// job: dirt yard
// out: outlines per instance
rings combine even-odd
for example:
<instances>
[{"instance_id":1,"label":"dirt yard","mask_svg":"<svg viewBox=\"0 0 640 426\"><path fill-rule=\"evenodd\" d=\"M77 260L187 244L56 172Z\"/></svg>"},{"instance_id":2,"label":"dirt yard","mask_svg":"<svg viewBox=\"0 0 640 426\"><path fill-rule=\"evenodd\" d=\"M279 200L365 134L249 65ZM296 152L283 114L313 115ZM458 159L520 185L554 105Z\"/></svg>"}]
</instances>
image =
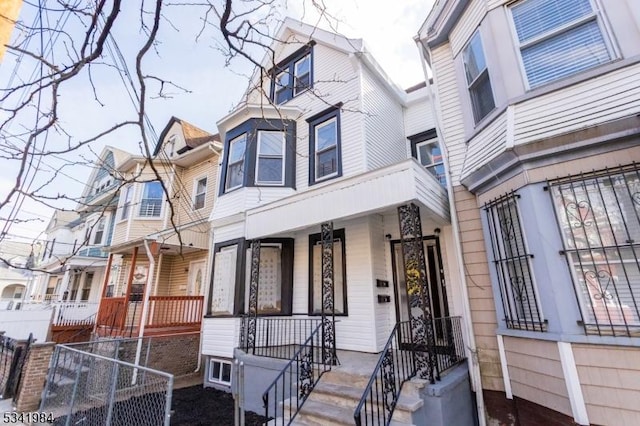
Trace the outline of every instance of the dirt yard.
<instances>
[{"instance_id":1,"label":"dirt yard","mask_svg":"<svg viewBox=\"0 0 640 426\"><path fill-rule=\"evenodd\" d=\"M173 414L171 420L171 425L178 426L194 426L198 425L205 426L234 426L234 402L231 394L210 388L204 388L200 385L191 387L179 389L174 389L172 399L172 406ZM265 421L264 417L248 411L245 415L245 425L250 426L256 426L263 425Z\"/></svg>"}]
</instances>

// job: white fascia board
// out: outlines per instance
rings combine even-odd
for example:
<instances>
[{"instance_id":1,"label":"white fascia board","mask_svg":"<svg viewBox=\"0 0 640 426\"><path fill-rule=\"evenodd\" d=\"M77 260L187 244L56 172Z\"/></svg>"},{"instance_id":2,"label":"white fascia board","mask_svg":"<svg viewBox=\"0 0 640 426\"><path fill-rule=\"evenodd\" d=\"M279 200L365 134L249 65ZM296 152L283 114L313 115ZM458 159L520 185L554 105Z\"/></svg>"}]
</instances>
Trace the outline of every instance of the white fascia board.
<instances>
[{"instance_id":1,"label":"white fascia board","mask_svg":"<svg viewBox=\"0 0 640 426\"><path fill-rule=\"evenodd\" d=\"M268 104L244 104L218 121L217 125L221 141L224 141L227 131L234 128L249 119L254 118L270 119L297 120L302 116L303 112L299 107L275 106Z\"/></svg>"},{"instance_id":2,"label":"white fascia board","mask_svg":"<svg viewBox=\"0 0 640 426\"><path fill-rule=\"evenodd\" d=\"M403 90L391 80L383 69L368 51L356 53L356 55L363 63L384 86L386 86L396 99L402 106L406 106L406 92Z\"/></svg>"}]
</instances>

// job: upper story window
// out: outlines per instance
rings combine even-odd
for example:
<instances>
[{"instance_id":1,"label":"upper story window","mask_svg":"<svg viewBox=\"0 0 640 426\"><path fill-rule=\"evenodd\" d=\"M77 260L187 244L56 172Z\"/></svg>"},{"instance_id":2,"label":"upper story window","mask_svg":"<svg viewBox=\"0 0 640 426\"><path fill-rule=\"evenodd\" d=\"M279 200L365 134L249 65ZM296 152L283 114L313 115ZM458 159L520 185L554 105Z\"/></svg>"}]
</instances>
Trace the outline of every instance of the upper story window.
<instances>
[{"instance_id":1,"label":"upper story window","mask_svg":"<svg viewBox=\"0 0 640 426\"><path fill-rule=\"evenodd\" d=\"M98 220L98 221L95 226L93 244L102 244L104 234L106 219L107 218L103 217Z\"/></svg>"},{"instance_id":2,"label":"upper story window","mask_svg":"<svg viewBox=\"0 0 640 426\"><path fill-rule=\"evenodd\" d=\"M242 186L244 179L244 166L247 137L246 133L245 133L230 141L229 146L229 152L226 177L225 192Z\"/></svg>"},{"instance_id":3,"label":"upper story window","mask_svg":"<svg viewBox=\"0 0 640 426\"><path fill-rule=\"evenodd\" d=\"M340 116L339 107L333 107L309 119L310 163L309 183L310 185L335 177L341 176L342 172L341 159Z\"/></svg>"},{"instance_id":4,"label":"upper story window","mask_svg":"<svg viewBox=\"0 0 640 426\"><path fill-rule=\"evenodd\" d=\"M228 131L225 143L219 196L241 187L264 186L274 186L295 187L295 134L296 122L289 120L263 119L250 119L235 128Z\"/></svg>"},{"instance_id":5,"label":"upper story window","mask_svg":"<svg viewBox=\"0 0 640 426\"><path fill-rule=\"evenodd\" d=\"M124 195L122 199L122 202L120 215L120 219L123 220L127 219L129 215L129 211L133 195L133 185L128 185L124 190Z\"/></svg>"},{"instance_id":6,"label":"upper story window","mask_svg":"<svg viewBox=\"0 0 640 426\"><path fill-rule=\"evenodd\" d=\"M195 183L194 197L193 204L193 209L196 210L201 209L205 206L206 196L207 183L207 179L206 177L199 179Z\"/></svg>"},{"instance_id":7,"label":"upper story window","mask_svg":"<svg viewBox=\"0 0 640 426\"><path fill-rule=\"evenodd\" d=\"M144 217L157 217L161 216L163 192L162 184L157 181L145 182L142 197L140 204L139 216Z\"/></svg>"},{"instance_id":8,"label":"upper story window","mask_svg":"<svg viewBox=\"0 0 640 426\"><path fill-rule=\"evenodd\" d=\"M531 257L527 249L517 204L518 195L512 193L499 198L485 205L494 262L507 328L521 329L532 331L546 331L538 301L530 261Z\"/></svg>"},{"instance_id":9,"label":"upper story window","mask_svg":"<svg viewBox=\"0 0 640 426\"><path fill-rule=\"evenodd\" d=\"M408 137L410 142L411 154L426 170L433 174L442 186L446 187L446 177L442 153L438 141L435 129L431 129Z\"/></svg>"},{"instance_id":10,"label":"upper story window","mask_svg":"<svg viewBox=\"0 0 640 426\"><path fill-rule=\"evenodd\" d=\"M495 103L491 84L483 49L482 42L479 31L476 31L468 44L463 51L463 57L466 79L470 96L474 118L476 123L480 121L495 108Z\"/></svg>"},{"instance_id":11,"label":"upper story window","mask_svg":"<svg viewBox=\"0 0 640 426\"><path fill-rule=\"evenodd\" d=\"M313 83L312 74L313 55L312 52L313 41L311 43L294 53L278 64L275 68L274 77L272 81L271 97L274 103L279 104L286 102L301 93L312 87Z\"/></svg>"},{"instance_id":12,"label":"upper story window","mask_svg":"<svg viewBox=\"0 0 640 426\"><path fill-rule=\"evenodd\" d=\"M256 183L270 185L280 185L284 184L285 146L285 133L280 131L258 131L258 140L256 170Z\"/></svg>"},{"instance_id":13,"label":"upper story window","mask_svg":"<svg viewBox=\"0 0 640 426\"><path fill-rule=\"evenodd\" d=\"M520 54L529 87L534 88L546 83L560 79L609 61L611 57L609 49L604 39L599 16L593 5L592 0L523 0L510 8L519 46Z\"/></svg>"},{"instance_id":14,"label":"upper story window","mask_svg":"<svg viewBox=\"0 0 640 426\"><path fill-rule=\"evenodd\" d=\"M564 245L562 253L566 255L580 307L586 334L625 336L636 336L640 331L640 166L636 165L567 177L550 182L549 187Z\"/></svg>"}]
</instances>

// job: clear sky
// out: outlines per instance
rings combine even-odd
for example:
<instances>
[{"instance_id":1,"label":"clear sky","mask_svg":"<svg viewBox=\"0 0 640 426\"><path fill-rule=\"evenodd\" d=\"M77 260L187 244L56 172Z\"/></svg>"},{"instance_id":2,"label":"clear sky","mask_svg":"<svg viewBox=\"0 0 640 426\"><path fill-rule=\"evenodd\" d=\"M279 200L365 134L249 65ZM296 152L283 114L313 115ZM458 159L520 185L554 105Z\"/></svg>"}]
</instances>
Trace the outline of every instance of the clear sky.
<instances>
[{"instance_id":1,"label":"clear sky","mask_svg":"<svg viewBox=\"0 0 640 426\"><path fill-rule=\"evenodd\" d=\"M245 91L252 68L246 61L236 60L227 65L217 48L220 38L214 29L208 29L198 37L201 27L201 10L195 7L169 6L165 7L165 19L162 23L155 54L144 60L145 70L170 80L189 92L168 88L173 93L170 99L151 98L148 104L148 114L155 131L159 133L172 115L176 116L216 134L216 121L228 113ZM336 30L347 37L364 39L366 46L394 82L404 89L425 80L413 38L430 10L433 0L323 0L330 14L339 20ZM121 120L135 118L135 111L120 76L111 65L94 66L93 76L95 94L86 75L65 86L60 93L60 123L65 132L50 132L46 142L49 149L66 145L68 140L77 141L94 135ZM47 189L49 194L62 193L78 198L91 171L90 164L107 144L135 153L140 152L140 137L133 132L121 131L92 143L90 149L80 153L88 164L71 166L69 155L46 158L40 163L34 185L52 175L52 169L63 171ZM138 22L138 1L126 0L123 4L123 18L114 29L117 44L125 57L133 58L142 44ZM52 211L43 205L27 200L22 206L21 218L39 220L34 222L14 224L8 233L16 236L34 238L45 228ZM36 63L26 60L16 69L16 54L8 53L0 67L0 88L7 88L10 77L26 79L34 70ZM318 15L303 0L282 0L277 13L282 18L290 16L314 25ZM15 179L15 166L2 166L0 170L0 197L4 197ZM25 3L20 19L27 23L34 22L35 8ZM58 202L61 208L74 208L71 202ZM9 211L3 208L0 218L8 217ZM64 40L58 40L58 49L64 48ZM82 32L76 32L74 37L78 42ZM330 30L326 24L321 22L320 27ZM69 26L69 33L79 30ZM16 31L14 37L26 36Z\"/></svg>"}]
</instances>

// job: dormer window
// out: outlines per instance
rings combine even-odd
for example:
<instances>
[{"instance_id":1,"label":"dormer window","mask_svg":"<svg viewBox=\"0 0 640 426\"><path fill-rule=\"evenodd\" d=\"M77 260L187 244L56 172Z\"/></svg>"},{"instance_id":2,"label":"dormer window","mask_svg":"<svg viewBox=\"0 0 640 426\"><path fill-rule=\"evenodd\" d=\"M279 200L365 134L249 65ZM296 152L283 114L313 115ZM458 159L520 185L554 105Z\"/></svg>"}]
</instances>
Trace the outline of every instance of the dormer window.
<instances>
[{"instance_id":1,"label":"dormer window","mask_svg":"<svg viewBox=\"0 0 640 426\"><path fill-rule=\"evenodd\" d=\"M313 86L312 66L313 62L312 47L314 43L309 44L288 57L274 68L274 76L272 80L271 98L274 103L279 105L286 102L305 91Z\"/></svg>"},{"instance_id":2,"label":"dormer window","mask_svg":"<svg viewBox=\"0 0 640 426\"><path fill-rule=\"evenodd\" d=\"M510 7L522 63L529 89L569 76L610 61L611 55L602 31L600 17L591 0L523 0Z\"/></svg>"}]
</instances>

